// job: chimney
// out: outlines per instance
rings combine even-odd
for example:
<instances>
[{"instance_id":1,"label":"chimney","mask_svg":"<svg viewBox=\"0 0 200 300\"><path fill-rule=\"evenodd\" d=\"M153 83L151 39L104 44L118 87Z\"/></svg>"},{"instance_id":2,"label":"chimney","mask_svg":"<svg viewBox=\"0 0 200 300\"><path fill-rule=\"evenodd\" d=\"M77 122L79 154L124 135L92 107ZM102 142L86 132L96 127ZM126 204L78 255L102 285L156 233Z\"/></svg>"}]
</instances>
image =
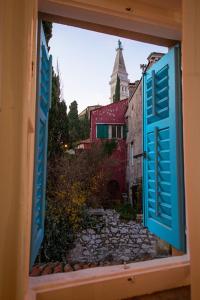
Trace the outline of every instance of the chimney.
<instances>
[{"instance_id":1,"label":"chimney","mask_svg":"<svg viewBox=\"0 0 200 300\"><path fill-rule=\"evenodd\" d=\"M129 100L131 98L137 87L139 83L139 80L134 81L136 82L130 83L129 84Z\"/></svg>"}]
</instances>

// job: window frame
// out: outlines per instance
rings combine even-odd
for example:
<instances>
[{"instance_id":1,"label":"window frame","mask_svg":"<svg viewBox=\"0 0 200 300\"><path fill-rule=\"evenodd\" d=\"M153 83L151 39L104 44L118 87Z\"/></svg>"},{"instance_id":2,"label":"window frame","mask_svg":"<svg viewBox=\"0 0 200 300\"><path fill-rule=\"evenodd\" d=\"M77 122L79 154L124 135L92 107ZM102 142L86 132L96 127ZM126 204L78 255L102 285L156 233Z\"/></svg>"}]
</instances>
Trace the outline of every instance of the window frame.
<instances>
[{"instance_id":1,"label":"window frame","mask_svg":"<svg viewBox=\"0 0 200 300\"><path fill-rule=\"evenodd\" d=\"M54 274L38 277L31 277L29 280L30 291L35 295L35 300L39 299L48 300L50 296L54 299L66 299L65 297L73 295L74 299L85 300L88 294L92 299L99 300L104 299L106 300L123 299L140 295L150 294L159 291L186 286L190 285L190 264L188 255L181 256L176 256L168 258L164 258L141 262L132 263L127 265L123 265L103 267L99 267L92 269L82 270L66 273Z\"/></svg>"},{"instance_id":2,"label":"window frame","mask_svg":"<svg viewBox=\"0 0 200 300\"><path fill-rule=\"evenodd\" d=\"M134 153L133 149L134 151L133 146L133 142L131 142L130 145L130 158L132 168L134 165L134 161L133 154Z\"/></svg>"},{"instance_id":3,"label":"window frame","mask_svg":"<svg viewBox=\"0 0 200 300\"><path fill-rule=\"evenodd\" d=\"M119 140L123 139L123 128L124 124L120 123L114 123L112 124L108 124L109 128L109 139L121 139ZM118 137L118 130L120 126L120 137ZM115 132L114 136L115 135L114 137L113 135L113 128Z\"/></svg>"},{"instance_id":4,"label":"window frame","mask_svg":"<svg viewBox=\"0 0 200 300\"><path fill-rule=\"evenodd\" d=\"M126 292L129 294L130 290L127 292L124 285L128 280L131 284L131 296L141 295L186 285L189 285L190 281L189 275L190 273L189 269L190 265L189 255L187 253L186 255L174 257L158 259L158 260L135 263L135 267L127 265L127 270L121 269L117 269L115 273L110 267L102 267L104 268L103 273L100 267L101 275L97 275L96 269L90 270L82 270L76 272L77 276L69 274L61 274L49 275L37 278L30 278L29 280L31 295L34 294L35 300L38 295L44 295L45 293L57 290L57 291L66 289L70 292L73 287L75 292L78 288L84 285L91 288L95 283L95 282L104 283L106 288L110 290L113 285L117 288L120 286L122 289L122 285L118 285L119 280L123 279L123 298ZM100 286L100 287L96 289L95 296L96 294L95 300L98 299L97 290L102 291L101 283ZM89 274L82 279L80 275L86 272ZM156 288L154 284L155 278L157 279ZM91 276L90 272L94 270L94 274ZM110 274L107 272L108 268L111 270ZM134 286L135 292L132 291ZM160 280L162 277L164 280ZM110 299L109 297L104 299ZM58 23L59 16L57 20Z\"/></svg>"}]
</instances>

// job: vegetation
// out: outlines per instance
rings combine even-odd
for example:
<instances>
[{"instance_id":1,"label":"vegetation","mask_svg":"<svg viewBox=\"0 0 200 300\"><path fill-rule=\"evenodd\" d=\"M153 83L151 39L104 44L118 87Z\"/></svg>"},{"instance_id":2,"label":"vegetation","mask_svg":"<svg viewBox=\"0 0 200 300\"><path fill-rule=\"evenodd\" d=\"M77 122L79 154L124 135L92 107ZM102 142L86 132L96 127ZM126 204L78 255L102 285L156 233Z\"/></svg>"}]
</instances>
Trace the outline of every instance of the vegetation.
<instances>
[{"instance_id":1,"label":"vegetation","mask_svg":"<svg viewBox=\"0 0 200 300\"><path fill-rule=\"evenodd\" d=\"M94 145L91 150L82 152L78 155L72 155L66 154L56 157L48 162L47 198L46 216L45 223L45 235L40 255L40 260L45 261L65 261L65 257L67 250L73 246L73 241L79 229L86 226L89 224L85 214L85 209L88 207L101 207L107 196L107 183L110 179L111 175L108 168L102 167L105 165L109 166L110 162L104 143L98 145Z\"/></svg>"},{"instance_id":2,"label":"vegetation","mask_svg":"<svg viewBox=\"0 0 200 300\"><path fill-rule=\"evenodd\" d=\"M83 140L89 138L90 134L90 123L89 118L87 113L86 112L85 116L80 119L79 118L80 126L80 136L81 140Z\"/></svg>"},{"instance_id":3,"label":"vegetation","mask_svg":"<svg viewBox=\"0 0 200 300\"><path fill-rule=\"evenodd\" d=\"M87 112L83 117L79 119L78 114L78 103L75 101L74 101L70 104L68 116L69 124L69 148L74 148L76 145L78 141L83 140L89 138L90 130L90 124Z\"/></svg>"},{"instance_id":4,"label":"vegetation","mask_svg":"<svg viewBox=\"0 0 200 300\"><path fill-rule=\"evenodd\" d=\"M71 149L80 138L80 125L78 115L78 105L76 101L74 101L70 104L69 109L68 117L69 125L69 146Z\"/></svg>"},{"instance_id":5,"label":"vegetation","mask_svg":"<svg viewBox=\"0 0 200 300\"><path fill-rule=\"evenodd\" d=\"M58 72L57 76L53 70L52 83L52 101L51 108L49 112L48 138L48 155L49 159L54 159L54 157L58 155L62 155L65 149L65 145L67 144L69 139L68 130L68 120L66 103L61 98L60 83L60 79L59 74Z\"/></svg>"},{"instance_id":6,"label":"vegetation","mask_svg":"<svg viewBox=\"0 0 200 300\"><path fill-rule=\"evenodd\" d=\"M69 155L65 150L65 145L73 148L79 140L89 137L89 123L88 116L80 120L78 117L78 105L76 101L72 102L69 108L69 112L67 115L67 108L65 103L61 96L60 78L59 72L55 73L53 69L52 86L52 105L49 114L48 162L47 175L46 211L45 220L45 235L38 260L43 262L52 261L65 261L66 254L67 250L73 247L73 242L79 229L87 227L90 222L85 214L86 207L102 207L108 200L107 184L111 178L111 165L117 163L110 160L110 156L116 147L116 141L107 141L93 146L91 150L82 152L76 155ZM44 22L45 35L48 43L52 33L52 23Z\"/></svg>"},{"instance_id":7,"label":"vegetation","mask_svg":"<svg viewBox=\"0 0 200 300\"><path fill-rule=\"evenodd\" d=\"M115 210L120 214L120 218L126 221L128 221L135 220L136 218L136 210L132 207L130 203L122 203L124 204L120 204L116 206L115 205Z\"/></svg>"},{"instance_id":8,"label":"vegetation","mask_svg":"<svg viewBox=\"0 0 200 300\"><path fill-rule=\"evenodd\" d=\"M120 79L118 75L117 76L117 80L115 89L115 93L113 97L113 102L117 102L120 101Z\"/></svg>"}]
</instances>

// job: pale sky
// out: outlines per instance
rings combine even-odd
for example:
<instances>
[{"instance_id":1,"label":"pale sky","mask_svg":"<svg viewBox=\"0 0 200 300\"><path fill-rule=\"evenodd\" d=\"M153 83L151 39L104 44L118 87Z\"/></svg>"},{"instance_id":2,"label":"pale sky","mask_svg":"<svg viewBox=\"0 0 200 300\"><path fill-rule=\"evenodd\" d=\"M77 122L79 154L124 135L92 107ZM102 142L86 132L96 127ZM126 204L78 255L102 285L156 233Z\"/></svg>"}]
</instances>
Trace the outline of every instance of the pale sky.
<instances>
[{"instance_id":1,"label":"pale sky","mask_svg":"<svg viewBox=\"0 0 200 300\"><path fill-rule=\"evenodd\" d=\"M116 52L117 44L119 37L90 31L68 26L57 24L53 24L53 36L50 42L50 52L53 57L53 64L55 71L57 68L57 60L61 77L62 87L62 95L68 107L71 102L77 100L79 113L88 106L98 104L105 105L110 103L110 88L109 83L113 68ZM167 52L167 48L157 46L138 42L126 39L120 37L121 42L124 49L123 54L127 71L131 82L141 78L141 73L140 64L147 63L147 57L152 52Z\"/></svg>"}]
</instances>

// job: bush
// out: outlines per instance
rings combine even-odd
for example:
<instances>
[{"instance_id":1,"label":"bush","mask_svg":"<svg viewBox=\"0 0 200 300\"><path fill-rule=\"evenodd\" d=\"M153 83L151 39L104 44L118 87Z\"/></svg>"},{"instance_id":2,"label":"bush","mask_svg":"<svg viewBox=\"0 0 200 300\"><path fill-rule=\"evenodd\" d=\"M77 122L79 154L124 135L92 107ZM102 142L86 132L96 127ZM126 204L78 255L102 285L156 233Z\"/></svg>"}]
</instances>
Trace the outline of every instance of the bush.
<instances>
[{"instance_id":1,"label":"bush","mask_svg":"<svg viewBox=\"0 0 200 300\"><path fill-rule=\"evenodd\" d=\"M135 220L136 218L136 210L132 207L130 203L124 203L126 204L121 204L116 206L115 209L120 215L120 218L123 220L128 221Z\"/></svg>"},{"instance_id":2,"label":"bush","mask_svg":"<svg viewBox=\"0 0 200 300\"><path fill-rule=\"evenodd\" d=\"M66 254L67 250L71 248L77 232L84 226L84 222L89 223L84 216L85 209L87 206L98 207L102 206L102 202L107 196L107 191L106 187L111 175L108 170L111 168L107 167L112 163L109 158L107 151L105 151L104 144L100 144L98 145L94 145L90 151L85 151L77 155L73 155L65 154L55 157L48 162L47 193L47 202L45 224L45 235L39 259L45 261L65 261ZM107 168L103 168L105 164Z\"/></svg>"}]
</instances>

